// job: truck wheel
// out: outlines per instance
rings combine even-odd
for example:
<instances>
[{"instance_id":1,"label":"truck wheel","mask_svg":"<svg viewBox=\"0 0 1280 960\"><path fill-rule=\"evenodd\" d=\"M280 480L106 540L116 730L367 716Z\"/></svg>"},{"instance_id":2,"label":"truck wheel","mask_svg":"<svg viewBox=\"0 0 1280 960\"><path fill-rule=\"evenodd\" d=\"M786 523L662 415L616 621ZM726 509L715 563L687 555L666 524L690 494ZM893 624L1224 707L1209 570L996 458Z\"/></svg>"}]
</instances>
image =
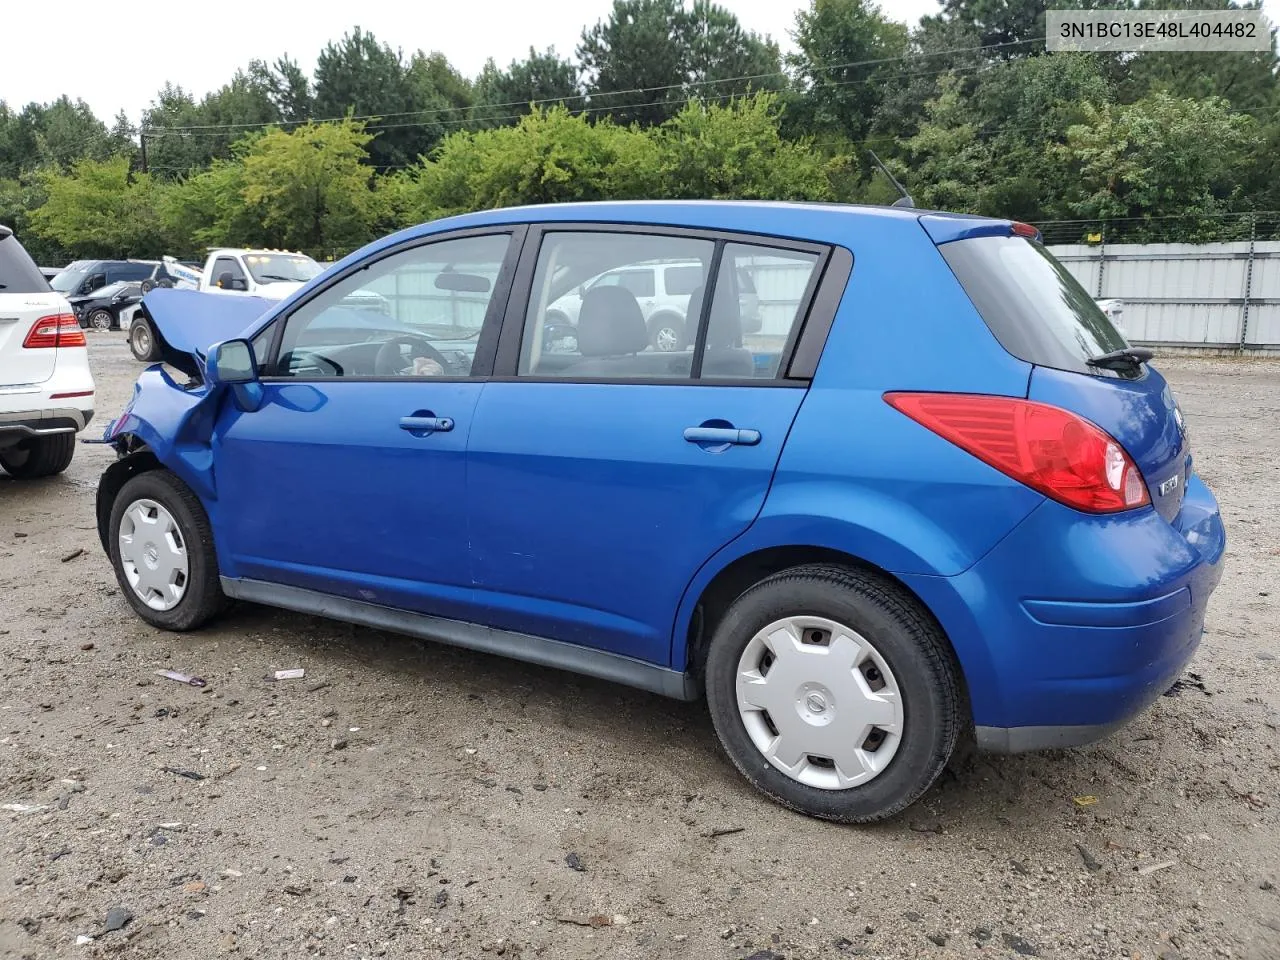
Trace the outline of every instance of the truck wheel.
<instances>
[{"instance_id":1,"label":"truck wheel","mask_svg":"<svg viewBox=\"0 0 1280 960\"><path fill-rule=\"evenodd\" d=\"M75 452L75 435L71 433L62 433L27 439L0 451L0 467L16 479L30 479L49 476L60 473L70 465Z\"/></svg>"},{"instance_id":2,"label":"truck wheel","mask_svg":"<svg viewBox=\"0 0 1280 960\"><path fill-rule=\"evenodd\" d=\"M140 318L134 321L130 329L129 338L129 346L134 357L140 361L149 362L158 358L154 334L149 322Z\"/></svg>"}]
</instances>

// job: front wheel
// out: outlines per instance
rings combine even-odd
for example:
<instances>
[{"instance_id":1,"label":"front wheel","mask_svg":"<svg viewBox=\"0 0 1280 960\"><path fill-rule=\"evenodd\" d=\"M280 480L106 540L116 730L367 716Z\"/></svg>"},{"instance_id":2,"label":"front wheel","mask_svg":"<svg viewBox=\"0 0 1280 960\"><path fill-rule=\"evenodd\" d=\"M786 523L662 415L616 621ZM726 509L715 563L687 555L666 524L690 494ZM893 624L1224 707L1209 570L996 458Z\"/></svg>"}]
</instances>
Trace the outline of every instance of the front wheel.
<instances>
[{"instance_id":1,"label":"front wheel","mask_svg":"<svg viewBox=\"0 0 1280 960\"><path fill-rule=\"evenodd\" d=\"M115 317L109 310L103 309L98 309L91 312L88 318L88 323L91 328L100 331L109 331L115 327Z\"/></svg>"},{"instance_id":2,"label":"front wheel","mask_svg":"<svg viewBox=\"0 0 1280 960\"><path fill-rule=\"evenodd\" d=\"M165 470L152 470L133 477L118 493L112 506L109 529L110 558L123 594L140 618L160 628L183 632L201 626L223 609L227 601L221 589L215 548L207 515L197 496L177 477Z\"/></svg>"},{"instance_id":3,"label":"front wheel","mask_svg":"<svg viewBox=\"0 0 1280 960\"><path fill-rule=\"evenodd\" d=\"M140 361L147 362L157 359L157 354L154 336L149 322L144 319L136 319L131 326L129 336L129 346L134 357Z\"/></svg>"},{"instance_id":4,"label":"front wheel","mask_svg":"<svg viewBox=\"0 0 1280 960\"><path fill-rule=\"evenodd\" d=\"M0 450L0 466L13 477L20 479L31 479L54 475L62 472L71 464L75 450L75 435L71 433L61 433L26 439L15 445Z\"/></svg>"},{"instance_id":5,"label":"front wheel","mask_svg":"<svg viewBox=\"0 0 1280 960\"><path fill-rule=\"evenodd\" d=\"M814 817L845 823L864 823L890 818L914 802L942 772L956 744L961 722L962 699L958 668L940 628L905 590L887 579L850 568L812 564L783 571L755 585L736 600L715 631L706 663L706 694L713 724L728 757L753 786L783 805Z\"/></svg>"}]
</instances>

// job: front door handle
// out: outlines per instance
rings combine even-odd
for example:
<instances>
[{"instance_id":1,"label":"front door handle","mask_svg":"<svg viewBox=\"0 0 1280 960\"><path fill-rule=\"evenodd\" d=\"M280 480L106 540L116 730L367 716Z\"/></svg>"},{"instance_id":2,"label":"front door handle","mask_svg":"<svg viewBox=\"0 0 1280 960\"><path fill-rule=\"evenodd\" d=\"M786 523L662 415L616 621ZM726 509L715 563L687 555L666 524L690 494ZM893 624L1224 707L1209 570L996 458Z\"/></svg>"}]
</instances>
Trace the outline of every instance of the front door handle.
<instances>
[{"instance_id":1,"label":"front door handle","mask_svg":"<svg viewBox=\"0 0 1280 960\"><path fill-rule=\"evenodd\" d=\"M756 445L761 441L761 435L758 430L750 429L707 427L686 427L683 435L685 440L692 443L707 444Z\"/></svg>"},{"instance_id":2,"label":"front door handle","mask_svg":"<svg viewBox=\"0 0 1280 960\"><path fill-rule=\"evenodd\" d=\"M399 422L400 428L415 433L447 432L452 430L455 422L449 418L440 418L432 416L415 416L403 416Z\"/></svg>"}]
</instances>

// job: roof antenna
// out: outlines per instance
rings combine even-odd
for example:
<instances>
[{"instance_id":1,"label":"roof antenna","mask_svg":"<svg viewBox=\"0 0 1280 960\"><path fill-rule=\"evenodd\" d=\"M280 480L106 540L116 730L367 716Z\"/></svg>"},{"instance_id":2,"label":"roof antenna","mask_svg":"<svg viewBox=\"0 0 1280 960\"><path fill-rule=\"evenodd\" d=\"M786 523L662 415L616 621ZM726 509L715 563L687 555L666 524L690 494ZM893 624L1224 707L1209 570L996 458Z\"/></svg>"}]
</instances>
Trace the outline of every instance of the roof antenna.
<instances>
[{"instance_id":1,"label":"roof antenna","mask_svg":"<svg viewBox=\"0 0 1280 960\"><path fill-rule=\"evenodd\" d=\"M892 204L893 207L900 207L915 208L914 202L902 184L898 181L874 152L868 148L868 152L876 164L893 185L900 195L899 199Z\"/></svg>"}]
</instances>

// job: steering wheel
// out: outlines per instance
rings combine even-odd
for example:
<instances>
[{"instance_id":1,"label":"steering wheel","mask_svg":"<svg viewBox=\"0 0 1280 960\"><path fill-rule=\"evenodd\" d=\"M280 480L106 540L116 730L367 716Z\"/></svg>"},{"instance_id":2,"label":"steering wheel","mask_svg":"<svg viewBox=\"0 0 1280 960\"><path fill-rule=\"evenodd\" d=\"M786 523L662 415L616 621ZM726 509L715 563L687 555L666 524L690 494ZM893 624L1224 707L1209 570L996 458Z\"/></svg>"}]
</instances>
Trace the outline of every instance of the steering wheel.
<instances>
[{"instance_id":1,"label":"steering wheel","mask_svg":"<svg viewBox=\"0 0 1280 960\"><path fill-rule=\"evenodd\" d=\"M401 345L410 347L410 360L417 357L426 357L438 363L447 377L451 371L450 364L442 354L430 344L427 338L414 334L406 334L396 336L384 342L377 352L374 362L374 376L399 376L406 365L400 349Z\"/></svg>"}]
</instances>

